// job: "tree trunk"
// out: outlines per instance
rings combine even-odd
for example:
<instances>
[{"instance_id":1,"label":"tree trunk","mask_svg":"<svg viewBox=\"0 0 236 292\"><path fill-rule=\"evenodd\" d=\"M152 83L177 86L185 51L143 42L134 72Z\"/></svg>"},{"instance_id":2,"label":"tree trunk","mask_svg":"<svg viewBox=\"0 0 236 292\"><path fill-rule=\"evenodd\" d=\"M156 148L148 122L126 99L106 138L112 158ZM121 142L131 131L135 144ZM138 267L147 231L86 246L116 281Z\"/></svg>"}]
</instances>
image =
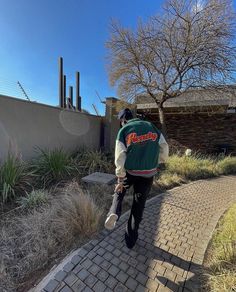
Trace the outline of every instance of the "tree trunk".
<instances>
[{"instance_id":1,"label":"tree trunk","mask_svg":"<svg viewBox=\"0 0 236 292\"><path fill-rule=\"evenodd\" d=\"M161 104L158 108L159 114L159 119L162 127L161 132L162 130L162 133L167 140L167 130L165 121L165 117L163 107Z\"/></svg>"}]
</instances>

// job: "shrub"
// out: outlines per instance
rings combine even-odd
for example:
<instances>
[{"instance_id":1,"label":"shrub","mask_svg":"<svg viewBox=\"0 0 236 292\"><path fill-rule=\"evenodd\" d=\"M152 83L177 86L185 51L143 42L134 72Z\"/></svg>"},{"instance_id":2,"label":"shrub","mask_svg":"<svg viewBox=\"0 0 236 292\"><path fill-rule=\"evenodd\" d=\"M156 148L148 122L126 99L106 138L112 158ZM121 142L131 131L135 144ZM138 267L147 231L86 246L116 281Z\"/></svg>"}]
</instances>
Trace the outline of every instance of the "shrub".
<instances>
[{"instance_id":1,"label":"shrub","mask_svg":"<svg viewBox=\"0 0 236 292\"><path fill-rule=\"evenodd\" d=\"M63 218L63 222L68 225L72 229L72 233L76 234L77 233L82 234L86 236L96 231L102 212L98 209L89 193L85 194L79 187L78 183L72 181L65 189L64 194L62 198L57 200L58 207L57 208L57 214L58 218Z\"/></svg>"},{"instance_id":2,"label":"shrub","mask_svg":"<svg viewBox=\"0 0 236 292\"><path fill-rule=\"evenodd\" d=\"M46 203L48 203L48 197L49 195L47 191L45 190L34 190L29 193L26 192L26 197L23 197L19 199L19 203L21 207L22 207L25 209L32 209L43 205Z\"/></svg>"},{"instance_id":3,"label":"shrub","mask_svg":"<svg viewBox=\"0 0 236 292\"><path fill-rule=\"evenodd\" d=\"M50 197L50 203L39 209L34 209L29 213L24 216L15 216L10 219L5 218L1 221L0 236L0 247L1 253L0 262L0 291L26 291L25 288L29 288L30 281L35 280L35 274L39 278L49 267L56 263L53 260L65 257L70 250L76 248L93 235L97 231L97 227L100 221L101 212L95 204L88 193L83 193L77 183L69 184L57 197ZM1 275L3 275L3 280L2 282Z\"/></svg>"},{"instance_id":4,"label":"shrub","mask_svg":"<svg viewBox=\"0 0 236 292\"><path fill-rule=\"evenodd\" d=\"M1 165L0 170L0 198L3 203L10 201L18 196L26 190L28 190L31 186L32 180L35 176L33 171L30 171L28 165L24 162L13 155L9 154L3 164Z\"/></svg>"},{"instance_id":5,"label":"shrub","mask_svg":"<svg viewBox=\"0 0 236 292\"><path fill-rule=\"evenodd\" d=\"M113 162L109 159L109 155L104 153L101 151L86 150L84 149L85 150L80 150L76 156L76 161L78 165L82 170L83 174L91 173L96 172L114 172L114 167Z\"/></svg>"},{"instance_id":6,"label":"shrub","mask_svg":"<svg viewBox=\"0 0 236 292\"><path fill-rule=\"evenodd\" d=\"M60 181L65 180L71 177L76 175L77 169L73 160L70 155L60 148L60 149L57 148L53 150L45 150L38 148L39 156L33 162L33 168L36 172L39 177L40 183L45 187L49 186Z\"/></svg>"},{"instance_id":7,"label":"shrub","mask_svg":"<svg viewBox=\"0 0 236 292\"><path fill-rule=\"evenodd\" d=\"M218 161L216 166L218 174L223 174L227 175L228 174L236 174L236 157L231 157L230 156L223 158L224 159Z\"/></svg>"},{"instance_id":8,"label":"shrub","mask_svg":"<svg viewBox=\"0 0 236 292\"><path fill-rule=\"evenodd\" d=\"M181 176L177 174L167 173L169 172L163 172L158 179L153 182L163 188L168 188L173 187L179 185L184 182L184 178Z\"/></svg>"},{"instance_id":9,"label":"shrub","mask_svg":"<svg viewBox=\"0 0 236 292\"><path fill-rule=\"evenodd\" d=\"M174 173L186 179L194 180L204 178L212 177L216 175L216 161L213 159L198 155L188 156L184 156L172 155L174 156L170 156L167 162L167 167L166 171L170 173Z\"/></svg>"}]
</instances>

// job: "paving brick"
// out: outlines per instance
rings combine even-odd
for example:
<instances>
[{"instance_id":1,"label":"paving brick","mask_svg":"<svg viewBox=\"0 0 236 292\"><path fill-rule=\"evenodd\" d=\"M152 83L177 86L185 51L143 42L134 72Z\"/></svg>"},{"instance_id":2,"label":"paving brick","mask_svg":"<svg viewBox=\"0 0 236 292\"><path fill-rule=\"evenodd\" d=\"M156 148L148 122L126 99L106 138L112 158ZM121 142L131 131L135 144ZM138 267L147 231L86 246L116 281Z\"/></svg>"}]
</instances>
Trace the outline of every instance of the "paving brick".
<instances>
[{"instance_id":1,"label":"paving brick","mask_svg":"<svg viewBox=\"0 0 236 292\"><path fill-rule=\"evenodd\" d=\"M135 291L138 292L144 292L149 290L143 286L144 285L139 284L136 289Z\"/></svg>"},{"instance_id":2,"label":"paving brick","mask_svg":"<svg viewBox=\"0 0 236 292\"><path fill-rule=\"evenodd\" d=\"M74 264L70 262L68 262L63 268L64 271L68 273L75 267L75 264Z\"/></svg>"},{"instance_id":3,"label":"paving brick","mask_svg":"<svg viewBox=\"0 0 236 292\"><path fill-rule=\"evenodd\" d=\"M176 273L174 273L174 272L167 269L166 270L164 276L168 279L174 282L176 278Z\"/></svg>"},{"instance_id":4,"label":"paving brick","mask_svg":"<svg viewBox=\"0 0 236 292\"><path fill-rule=\"evenodd\" d=\"M98 271L101 271L101 269L98 265L94 264L88 269L90 270L88 270L91 274L96 275L100 272Z\"/></svg>"},{"instance_id":5,"label":"paving brick","mask_svg":"<svg viewBox=\"0 0 236 292\"><path fill-rule=\"evenodd\" d=\"M157 272L150 268L148 268L146 272L146 274L150 279L154 279L156 277L157 273Z\"/></svg>"},{"instance_id":6,"label":"paving brick","mask_svg":"<svg viewBox=\"0 0 236 292\"><path fill-rule=\"evenodd\" d=\"M64 280L64 281L68 286L72 286L78 279L73 273L69 274Z\"/></svg>"},{"instance_id":7,"label":"paving brick","mask_svg":"<svg viewBox=\"0 0 236 292\"><path fill-rule=\"evenodd\" d=\"M129 267L129 268L126 272L128 275L134 278L136 277L139 272L134 268L133 267Z\"/></svg>"},{"instance_id":8,"label":"paving brick","mask_svg":"<svg viewBox=\"0 0 236 292\"><path fill-rule=\"evenodd\" d=\"M81 248L78 252L78 256L82 257L83 258L86 254L87 256L88 251L83 248Z\"/></svg>"},{"instance_id":9,"label":"paving brick","mask_svg":"<svg viewBox=\"0 0 236 292\"><path fill-rule=\"evenodd\" d=\"M119 257L120 256L122 252L118 249L115 249L111 252L117 257Z\"/></svg>"},{"instance_id":10,"label":"paving brick","mask_svg":"<svg viewBox=\"0 0 236 292\"><path fill-rule=\"evenodd\" d=\"M76 255L71 259L71 262L75 265L77 265L82 259L80 256Z\"/></svg>"},{"instance_id":11,"label":"paving brick","mask_svg":"<svg viewBox=\"0 0 236 292\"><path fill-rule=\"evenodd\" d=\"M138 286L138 282L132 278L130 277L129 277L125 284L126 287L128 287L128 289L132 291L136 291L136 287Z\"/></svg>"},{"instance_id":12,"label":"paving brick","mask_svg":"<svg viewBox=\"0 0 236 292\"><path fill-rule=\"evenodd\" d=\"M90 259L86 258L82 263L81 261L81 266L82 266L86 269L88 269L94 264Z\"/></svg>"},{"instance_id":13,"label":"paving brick","mask_svg":"<svg viewBox=\"0 0 236 292\"><path fill-rule=\"evenodd\" d=\"M66 286L65 286L59 291L62 292L74 292L70 287Z\"/></svg>"},{"instance_id":14,"label":"paving brick","mask_svg":"<svg viewBox=\"0 0 236 292\"><path fill-rule=\"evenodd\" d=\"M139 262L135 259L131 257L130 259L129 257L128 263L130 266L135 267L136 267L136 266L138 263Z\"/></svg>"},{"instance_id":15,"label":"paving brick","mask_svg":"<svg viewBox=\"0 0 236 292\"><path fill-rule=\"evenodd\" d=\"M103 261L104 260L101 256L97 255L93 260L93 262L97 264L98 265L100 265Z\"/></svg>"},{"instance_id":16,"label":"paving brick","mask_svg":"<svg viewBox=\"0 0 236 292\"><path fill-rule=\"evenodd\" d=\"M100 268L101 267L106 270L108 270L111 265L111 263L106 260L105 260L100 264Z\"/></svg>"},{"instance_id":17,"label":"paving brick","mask_svg":"<svg viewBox=\"0 0 236 292\"><path fill-rule=\"evenodd\" d=\"M106 252L107 251L103 248L100 248L96 251L98 255L103 256Z\"/></svg>"},{"instance_id":18,"label":"paving brick","mask_svg":"<svg viewBox=\"0 0 236 292\"><path fill-rule=\"evenodd\" d=\"M77 264L72 271L72 272L76 274L82 270L84 268L79 264Z\"/></svg>"},{"instance_id":19,"label":"paving brick","mask_svg":"<svg viewBox=\"0 0 236 292\"><path fill-rule=\"evenodd\" d=\"M118 266L121 264L121 260L119 258L115 257L113 257L112 261L111 261L113 265Z\"/></svg>"},{"instance_id":20,"label":"paving brick","mask_svg":"<svg viewBox=\"0 0 236 292\"><path fill-rule=\"evenodd\" d=\"M129 265L124 262L121 262L119 266L119 267L122 271L126 272L129 267Z\"/></svg>"},{"instance_id":21,"label":"paving brick","mask_svg":"<svg viewBox=\"0 0 236 292\"><path fill-rule=\"evenodd\" d=\"M107 261L111 261L113 258L114 257L111 253L107 252L103 255L103 258L107 260Z\"/></svg>"},{"instance_id":22,"label":"paving brick","mask_svg":"<svg viewBox=\"0 0 236 292\"><path fill-rule=\"evenodd\" d=\"M97 281L95 285L93 286L93 290L96 292L96 291L98 292L102 291L105 291L106 287L101 281Z\"/></svg>"},{"instance_id":23,"label":"paving brick","mask_svg":"<svg viewBox=\"0 0 236 292\"><path fill-rule=\"evenodd\" d=\"M126 281L128 277L128 275L122 271L119 271L119 272L116 277L116 278L118 281L123 283L123 285Z\"/></svg>"},{"instance_id":24,"label":"paving brick","mask_svg":"<svg viewBox=\"0 0 236 292\"><path fill-rule=\"evenodd\" d=\"M156 282L160 285L165 286L167 282L167 278L162 276L157 275L154 280L156 281L154 282Z\"/></svg>"},{"instance_id":25,"label":"paving brick","mask_svg":"<svg viewBox=\"0 0 236 292\"><path fill-rule=\"evenodd\" d=\"M149 277L144 274L139 272L136 278L136 280L140 283L145 286L146 283L148 279L148 278Z\"/></svg>"},{"instance_id":26,"label":"paving brick","mask_svg":"<svg viewBox=\"0 0 236 292\"><path fill-rule=\"evenodd\" d=\"M147 265L140 263L136 266L136 269L141 272L145 273L148 267L147 266Z\"/></svg>"},{"instance_id":27,"label":"paving brick","mask_svg":"<svg viewBox=\"0 0 236 292\"><path fill-rule=\"evenodd\" d=\"M91 288L94 286L97 281L97 277L94 276L90 274L85 280L84 283L90 287Z\"/></svg>"},{"instance_id":28,"label":"paving brick","mask_svg":"<svg viewBox=\"0 0 236 292\"><path fill-rule=\"evenodd\" d=\"M180 275L178 276L183 276L184 270L181 268L177 266L174 266L172 270L174 272L178 275L176 276Z\"/></svg>"},{"instance_id":29,"label":"paving brick","mask_svg":"<svg viewBox=\"0 0 236 292\"><path fill-rule=\"evenodd\" d=\"M55 290L55 292L58 292L62 290L66 285L64 282L60 282L59 285ZM42 290L41 292L46 292L46 290Z\"/></svg>"},{"instance_id":30,"label":"paving brick","mask_svg":"<svg viewBox=\"0 0 236 292\"><path fill-rule=\"evenodd\" d=\"M50 280L46 286L45 286L44 290L48 292L52 292L56 290L55 289L59 286L59 282L55 280Z\"/></svg>"},{"instance_id":31,"label":"paving brick","mask_svg":"<svg viewBox=\"0 0 236 292\"><path fill-rule=\"evenodd\" d=\"M68 274L64 271L60 270L62 271L60 271L56 274L54 278L56 279L54 280L57 280L59 282L64 280L64 279Z\"/></svg>"},{"instance_id":32,"label":"paving brick","mask_svg":"<svg viewBox=\"0 0 236 292\"><path fill-rule=\"evenodd\" d=\"M83 246L83 247L86 251L90 252L94 247L95 246L91 243L89 243Z\"/></svg>"},{"instance_id":33,"label":"paving brick","mask_svg":"<svg viewBox=\"0 0 236 292\"><path fill-rule=\"evenodd\" d=\"M88 287L87 287L82 291L85 292L95 292L93 290Z\"/></svg>"},{"instance_id":34,"label":"paving brick","mask_svg":"<svg viewBox=\"0 0 236 292\"><path fill-rule=\"evenodd\" d=\"M123 285L120 283L115 287L114 292L126 292L127 290L127 288Z\"/></svg>"},{"instance_id":35,"label":"paving brick","mask_svg":"<svg viewBox=\"0 0 236 292\"><path fill-rule=\"evenodd\" d=\"M88 274L90 274L87 270L83 269L76 275L83 281L90 275Z\"/></svg>"},{"instance_id":36,"label":"paving brick","mask_svg":"<svg viewBox=\"0 0 236 292\"><path fill-rule=\"evenodd\" d=\"M118 267L112 265L108 270L108 273L115 277L119 272L120 271Z\"/></svg>"},{"instance_id":37,"label":"paving brick","mask_svg":"<svg viewBox=\"0 0 236 292\"><path fill-rule=\"evenodd\" d=\"M105 248L108 244L105 240L103 242L102 240L99 244L100 247Z\"/></svg>"},{"instance_id":38,"label":"paving brick","mask_svg":"<svg viewBox=\"0 0 236 292\"><path fill-rule=\"evenodd\" d=\"M129 258L130 258L126 253L122 253L120 256L120 260L125 261L123 262L128 262Z\"/></svg>"},{"instance_id":39,"label":"paving brick","mask_svg":"<svg viewBox=\"0 0 236 292\"><path fill-rule=\"evenodd\" d=\"M146 284L146 286L150 291L155 292L157 289L159 285L158 284L155 280L149 279L148 280Z\"/></svg>"},{"instance_id":40,"label":"paving brick","mask_svg":"<svg viewBox=\"0 0 236 292\"><path fill-rule=\"evenodd\" d=\"M92 250L93 251L90 251L87 255L88 258L92 260L97 254L97 253Z\"/></svg>"},{"instance_id":41,"label":"paving brick","mask_svg":"<svg viewBox=\"0 0 236 292\"><path fill-rule=\"evenodd\" d=\"M148 258L143 255L138 255L137 260L138 262L145 263L147 259Z\"/></svg>"},{"instance_id":42,"label":"paving brick","mask_svg":"<svg viewBox=\"0 0 236 292\"><path fill-rule=\"evenodd\" d=\"M103 270L101 270L97 275L97 277L100 281L105 282L105 280L109 277L109 273Z\"/></svg>"},{"instance_id":43,"label":"paving brick","mask_svg":"<svg viewBox=\"0 0 236 292\"><path fill-rule=\"evenodd\" d=\"M71 287L74 292L79 292L83 291L86 286L81 280L79 280Z\"/></svg>"},{"instance_id":44,"label":"paving brick","mask_svg":"<svg viewBox=\"0 0 236 292\"><path fill-rule=\"evenodd\" d=\"M114 289L114 288L117 284L118 282L114 277L110 276L109 276L105 282L105 286L106 284L109 288Z\"/></svg>"},{"instance_id":45,"label":"paving brick","mask_svg":"<svg viewBox=\"0 0 236 292\"><path fill-rule=\"evenodd\" d=\"M114 252L112 251L116 248L110 244L108 244L105 248L107 251L112 252Z\"/></svg>"}]
</instances>

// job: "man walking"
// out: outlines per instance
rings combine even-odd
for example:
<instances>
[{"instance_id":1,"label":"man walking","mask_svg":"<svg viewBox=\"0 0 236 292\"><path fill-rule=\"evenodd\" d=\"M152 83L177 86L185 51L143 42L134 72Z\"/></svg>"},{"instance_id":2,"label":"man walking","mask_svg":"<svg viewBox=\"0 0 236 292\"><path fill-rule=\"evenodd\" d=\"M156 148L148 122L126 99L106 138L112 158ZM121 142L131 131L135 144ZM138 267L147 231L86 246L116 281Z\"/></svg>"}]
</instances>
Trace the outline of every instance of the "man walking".
<instances>
[{"instance_id":1,"label":"man walking","mask_svg":"<svg viewBox=\"0 0 236 292\"><path fill-rule=\"evenodd\" d=\"M112 204L105 223L105 227L110 230L114 228L117 221L121 215L122 202L127 189L133 186L134 191L133 196L133 201L130 214L127 225L125 235L126 246L131 249L136 243L138 236L138 230L140 222L141 222L146 200L152 185L154 176L157 172L158 165L165 163L168 156L169 150L168 145L164 137L161 133L152 123L135 118L133 118L132 112L127 108L119 112L118 118L122 128L119 130L116 141L115 155L115 159L117 182Z\"/></svg>"}]
</instances>

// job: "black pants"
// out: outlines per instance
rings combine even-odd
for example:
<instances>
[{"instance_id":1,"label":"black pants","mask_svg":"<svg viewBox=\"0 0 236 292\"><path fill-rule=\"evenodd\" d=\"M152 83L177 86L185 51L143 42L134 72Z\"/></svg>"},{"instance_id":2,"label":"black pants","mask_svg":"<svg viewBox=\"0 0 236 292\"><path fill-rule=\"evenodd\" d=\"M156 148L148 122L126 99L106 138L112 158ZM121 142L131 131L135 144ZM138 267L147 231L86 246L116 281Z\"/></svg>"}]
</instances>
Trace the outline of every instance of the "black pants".
<instances>
[{"instance_id":1,"label":"black pants","mask_svg":"<svg viewBox=\"0 0 236 292\"><path fill-rule=\"evenodd\" d=\"M127 173L126 179L124 183L124 188L122 193L114 193L112 205L108 214L114 213L118 215L118 219L121 215L122 209L122 202L126 192L132 185L134 190L133 195L133 201L126 229L125 236L126 243L127 247L132 248L135 244L137 240L138 236L138 231L139 225L142 219L144 209L146 200L151 188L153 181L153 177L149 178L142 177L138 176L133 176Z\"/></svg>"}]
</instances>

